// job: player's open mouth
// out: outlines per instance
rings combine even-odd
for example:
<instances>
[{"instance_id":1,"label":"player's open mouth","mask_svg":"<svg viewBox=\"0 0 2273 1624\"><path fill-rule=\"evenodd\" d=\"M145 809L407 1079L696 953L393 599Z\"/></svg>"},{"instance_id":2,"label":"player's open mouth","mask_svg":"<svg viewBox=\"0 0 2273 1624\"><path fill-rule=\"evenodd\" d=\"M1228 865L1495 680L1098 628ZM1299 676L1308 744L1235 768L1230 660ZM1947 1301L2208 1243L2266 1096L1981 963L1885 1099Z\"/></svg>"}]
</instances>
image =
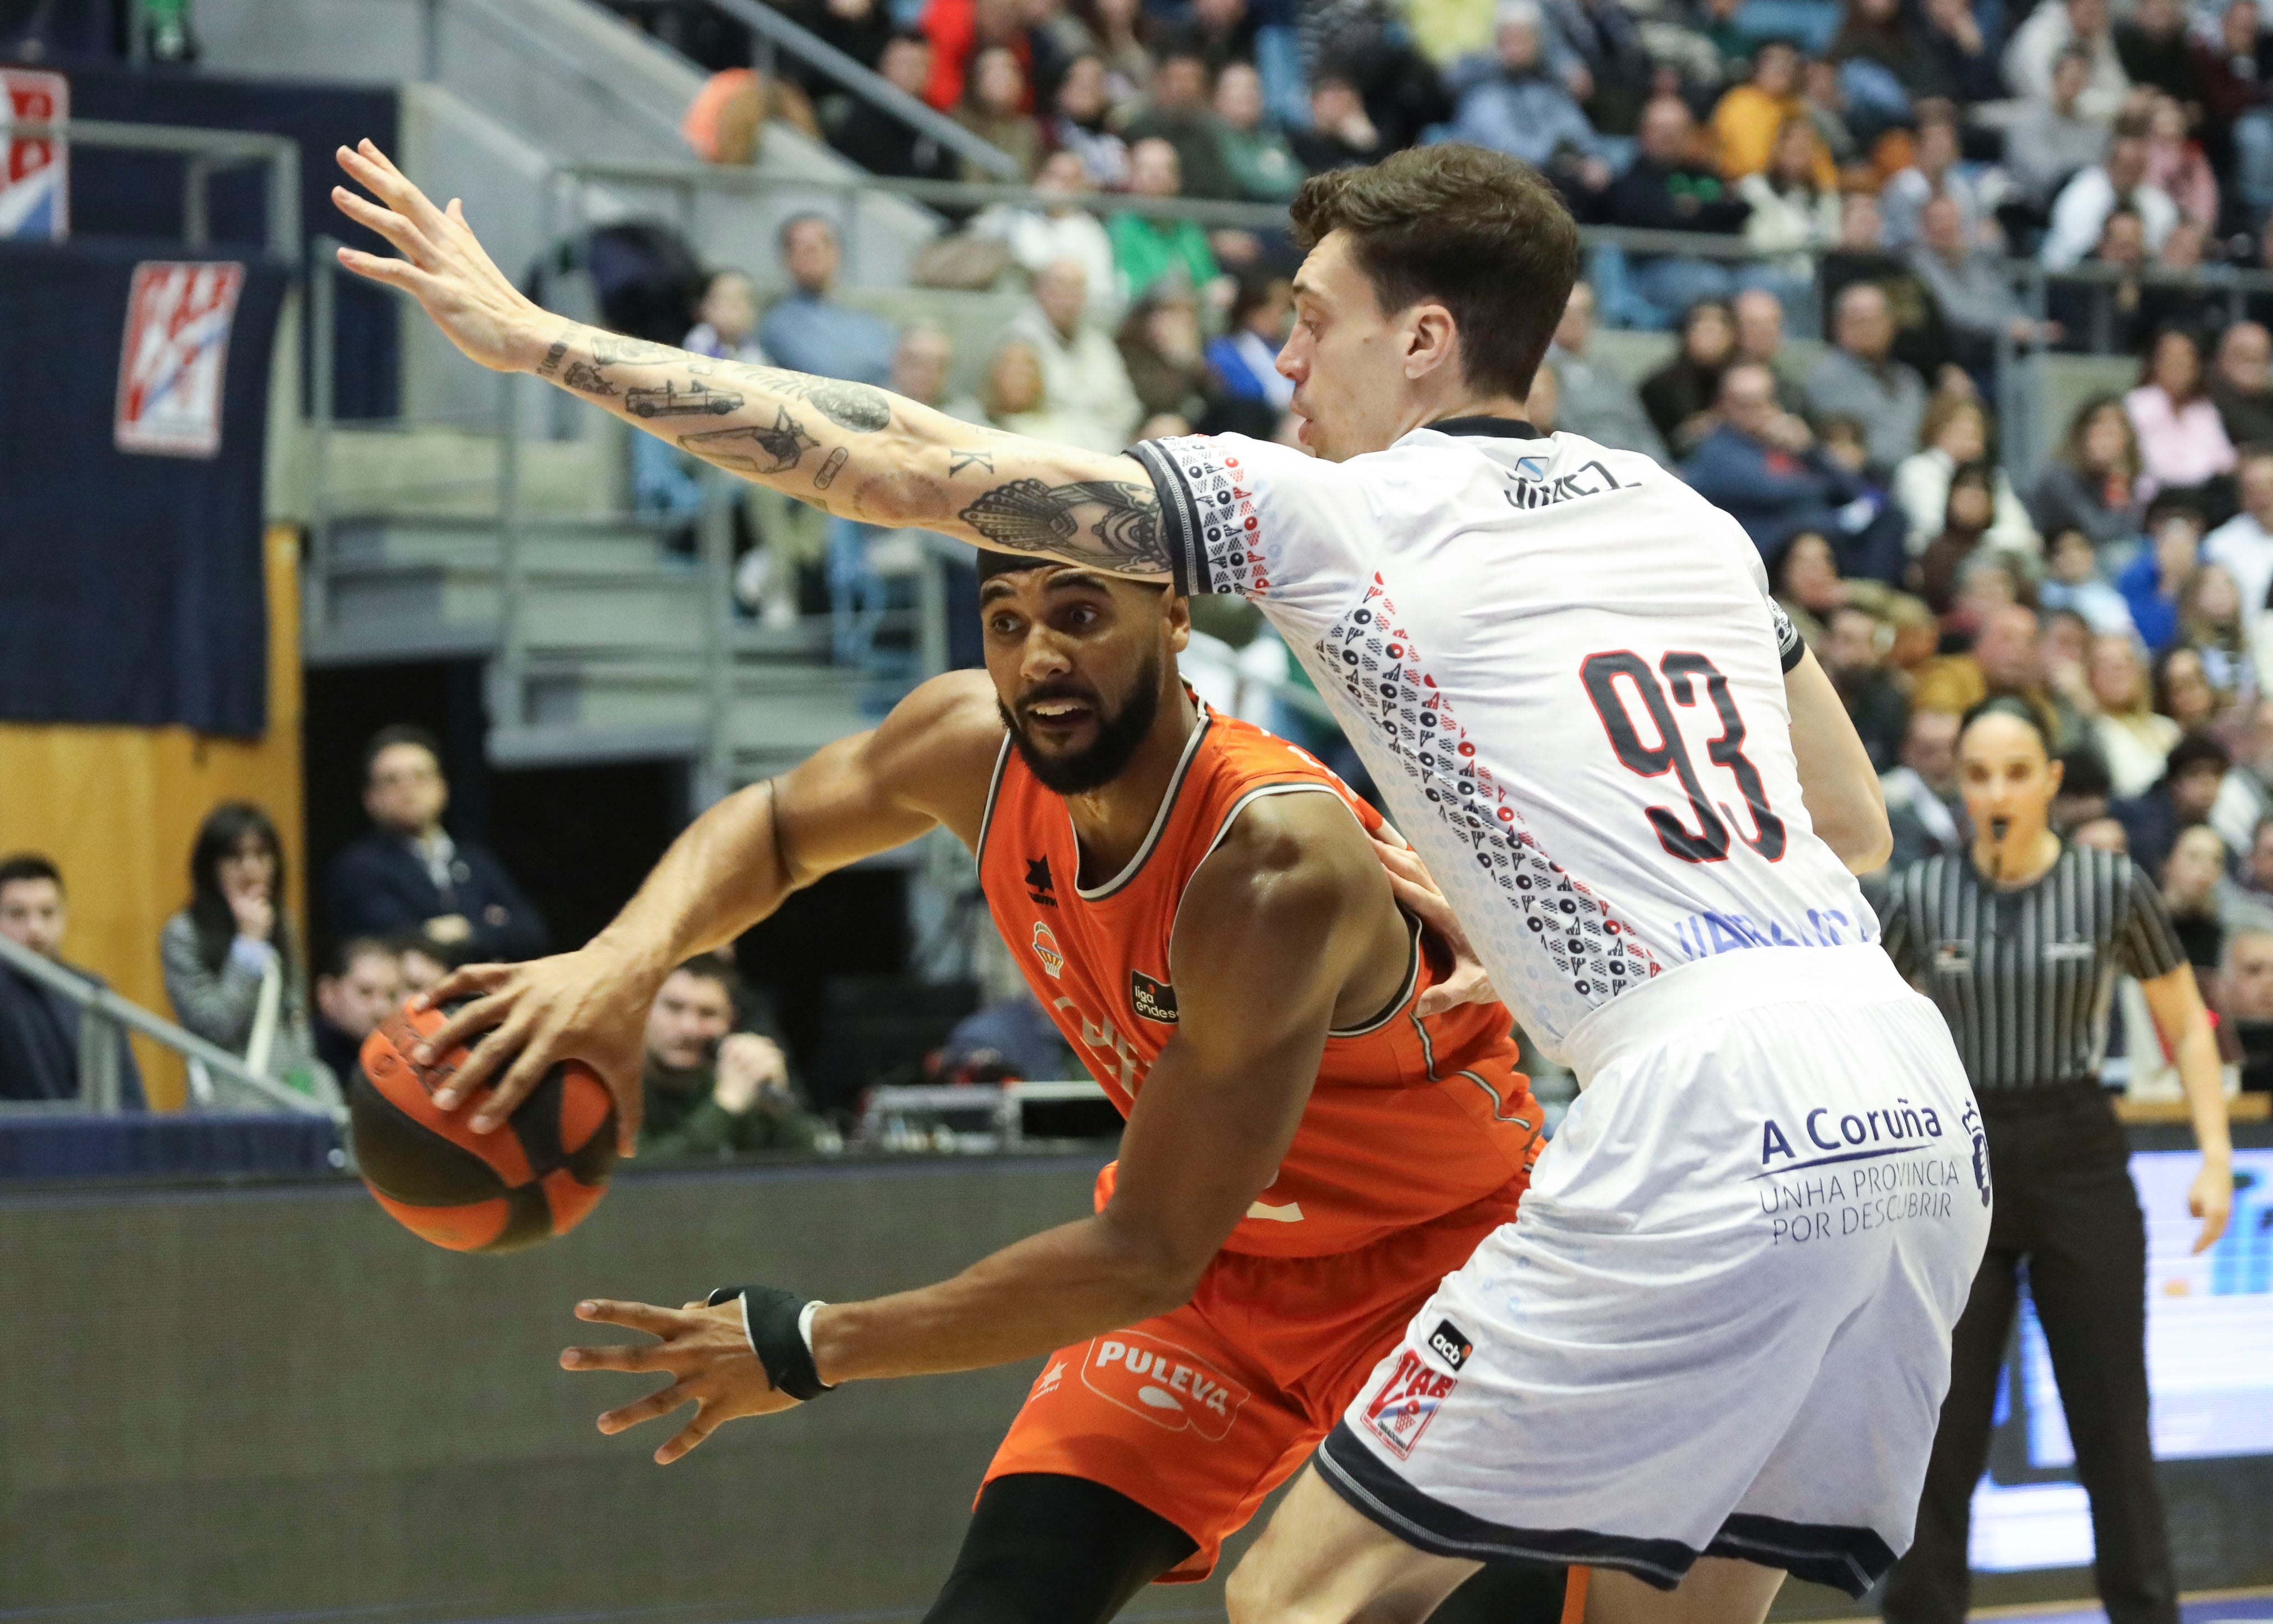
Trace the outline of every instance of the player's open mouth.
<instances>
[{"instance_id":1,"label":"player's open mouth","mask_svg":"<svg viewBox=\"0 0 2273 1624\"><path fill-rule=\"evenodd\" d=\"M1094 720L1096 713L1092 706L1083 700L1059 698L1031 701L1021 707L1022 718L1029 731L1056 735L1069 733Z\"/></svg>"}]
</instances>

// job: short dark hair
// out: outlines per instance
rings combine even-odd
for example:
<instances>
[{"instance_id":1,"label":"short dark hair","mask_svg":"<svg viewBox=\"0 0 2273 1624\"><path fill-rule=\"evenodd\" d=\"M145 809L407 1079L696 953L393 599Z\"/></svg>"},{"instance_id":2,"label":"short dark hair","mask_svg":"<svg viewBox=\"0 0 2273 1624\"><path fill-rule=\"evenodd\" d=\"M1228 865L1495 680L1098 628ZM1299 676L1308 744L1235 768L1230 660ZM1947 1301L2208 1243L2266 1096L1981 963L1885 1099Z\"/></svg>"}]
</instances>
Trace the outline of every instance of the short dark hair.
<instances>
[{"instance_id":1,"label":"short dark hair","mask_svg":"<svg viewBox=\"0 0 2273 1624\"><path fill-rule=\"evenodd\" d=\"M697 979L710 981L720 987L728 998L737 1021L740 1020L747 1001L746 987L735 963L726 953L714 951L695 955L675 967L673 974L684 973Z\"/></svg>"},{"instance_id":2,"label":"short dark hair","mask_svg":"<svg viewBox=\"0 0 2273 1624\"><path fill-rule=\"evenodd\" d=\"M1961 741L1977 722L1992 715L2004 716L2022 722L2035 733L2045 754L2051 756L2050 732L2044 716L2025 699L2011 694L1993 694L1977 702L1964 712L1960 722L1959 736Z\"/></svg>"},{"instance_id":3,"label":"short dark hair","mask_svg":"<svg viewBox=\"0 0 2273 1624\"><path fill-rule=\"evenodd\" d=\"M41 880L51 881L62 891L63 882L59 870L51 859L40 853L26 851L13 854L0 859L0 888L11 883Z\"/></svg>"},{"instance_id":4,"label":"short dark hair","mask_svg":"<svg viewBox=\"0 0 2273 1624\"><path fill-rule=\"evenodd\" d=\"M2232 762L2231 753L2224 744L2209 733L2197 730L2185 735L2174 744L2166 760L2165 778L2174 780L2187 771L2204 766L2214 766L2221 775L2230 768Z\"/></svg>"},{"instance_id":5,"label":"short dark hair","mask_svg":"<svg viewBox=\"0 0 2273 1624\"><path fill-rule=\"evenodd\" d=\"M2072 797L2094 798L2112 796L2113 791L2112 776L2101 752L2091 745L2079 745L2061 752L2057 759L2062 764L2063 773L2060 794Z\"/></svg>"},{"instance_id":6,"label":"short dark hair","mask_svg":"<svg viewBox=\"0 0 2273 1624\"><path fill-rule=\"evenodd\" d=\"M439 737L430 730L414 723L396 723L382 728L371 737L364 749L362 765L362 781L367 788L377 759L385 750L403 745L414 745L426 750L439 769L442 760L442 748Z\"/></svg>"},{"instance_id":7,"label":"short dark hair","mask_svg":"<svg viewBox=\"0 0 2273 1624\"><path fill-rule=\"evenodd\" d=\"M367 956L379 956L399 960L401 950L398 941L367 934L345 938L333 945L320 966L319 974L336 979L349 974L356 962Z\"/></svg>"},{"instance_id":8,"label":"short dark hair","mask_svg":"<svg viewBox=\"0 0 2273 1624\"><path fill-rule=\"evenodd\" d=\"M1296 243L1305 252L1334 230L1345 231L1384 311L1401 311L1427 296L1443 303L1456 322L1462 375L1468 385L1524 400L1564 311L1579 265L1577 228L1558 192L1531 167L1504 154L1466 144L1449 143L1401 151L1369 168L1329 171L1307 180L1291 206Z\"/></svg>"}]
</instances>

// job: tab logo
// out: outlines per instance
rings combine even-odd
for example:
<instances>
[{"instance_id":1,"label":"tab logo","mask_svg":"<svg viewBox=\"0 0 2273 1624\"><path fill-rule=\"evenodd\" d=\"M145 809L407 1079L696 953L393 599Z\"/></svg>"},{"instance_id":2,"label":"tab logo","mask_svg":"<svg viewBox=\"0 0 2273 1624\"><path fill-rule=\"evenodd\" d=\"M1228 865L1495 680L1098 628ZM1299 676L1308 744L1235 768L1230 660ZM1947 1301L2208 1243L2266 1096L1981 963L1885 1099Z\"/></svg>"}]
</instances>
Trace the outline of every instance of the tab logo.
<instances>
[{"instance_id":1,"label":"tab logo","mask_svg":"<svg viewBox=\"0 0 2273 1624\"><path fill-rule=\"evenodd\" d=\"M1399 1458L1407 1459L1456 1384L1458 1377L1434 1370L1410 1348L1400 1350L1396 1366L1366 1404L1362 1418L1364 1425Z\"/></svg>"},{"instance_id":2,"label":"tab logo","mask_svg":"<svg viewBox=\"0 0 2273 1624\"><path fill-rule=\"evenodd\" d=\"M116 396L114 437L116 448L126 453L212 458L221 446L229 338L246 272L242 263L143 262L135 267L129 294Z\"/></svg>"},{"instance_id":3,"label":"tab logo","mask_svg":"<svg viewBox=\"0 0 2273 1624\"><path fill-rule=\"evenodd\" d=\"M1175 995L1172 985L1133 969L1130 973L1130 996L1132 1007L1138 1016L1158 1022L1175 1024L1179 1018Z\"/></svg>"},{"instance_id":4,"label":"tab logo","mask_svg":"<svg viewBox=\"0 0 2273 1624\"><path fill-rule=\"evenodd\" d=\"M1054 979L1061 978L1064 962L1064 958L1049 927L1044 923L1037 922L1032 929L1031 947L1048 976Z\"/></svg>"},{"instance_id":5,"label":"tab logo","mask_svg":"<svg viewBox=\"0 0 2273 1624\"><path fill-rule=\"evenodd\" d=\"M1208 1442L1219 1441L1227 1434L1249 1393L1183 1348L1138 1331L1126 1330L1092 1340L1082 1373L1083 1384L1108 1402L1171 1432L1193 1431Z\"/></svg>"}]
</instances>

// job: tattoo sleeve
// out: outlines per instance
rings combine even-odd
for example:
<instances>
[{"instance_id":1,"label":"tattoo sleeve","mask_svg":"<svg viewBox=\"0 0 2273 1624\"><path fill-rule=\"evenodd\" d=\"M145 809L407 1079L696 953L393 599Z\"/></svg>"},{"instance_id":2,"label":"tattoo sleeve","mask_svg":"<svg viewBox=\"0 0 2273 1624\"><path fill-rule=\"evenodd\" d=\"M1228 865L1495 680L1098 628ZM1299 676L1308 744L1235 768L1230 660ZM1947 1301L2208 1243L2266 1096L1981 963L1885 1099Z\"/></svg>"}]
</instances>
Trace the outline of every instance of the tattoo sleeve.
<instances>
[{"instance_id":1,"label":"tattoo sleeve","mask_svg":"<svg viewBox=\"0 0 2273 1624\"><path fill-rule=\"evenodd\" d=\"M1016 479L987 490L958 514L962 520L991 543L1014 553L1097 554L1097 560L1110 568L1147 573L1169 571L1170 559L1161 539L1158 497L1152 485L1122 481L1086 481L1052 485L1038 479ZM1084 535L1095 543L1093 548L1081 542Z\"/></svg>"}]
</instances>

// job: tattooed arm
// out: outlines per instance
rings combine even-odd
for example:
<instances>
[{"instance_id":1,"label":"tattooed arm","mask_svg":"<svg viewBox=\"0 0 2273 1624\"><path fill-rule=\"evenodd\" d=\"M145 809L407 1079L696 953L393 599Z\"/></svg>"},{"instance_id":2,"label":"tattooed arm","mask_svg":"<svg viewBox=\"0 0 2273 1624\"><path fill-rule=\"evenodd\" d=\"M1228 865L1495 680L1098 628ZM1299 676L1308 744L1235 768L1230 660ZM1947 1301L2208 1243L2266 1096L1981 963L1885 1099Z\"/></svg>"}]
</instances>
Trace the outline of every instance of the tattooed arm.
<instances>
[{"instance_id":1,"label":"tattooed arm","mask_svg":"<svg viewBox=\"0 0 2273 1624\"><path fill-rule=\"evenodd\" d=\"M371 141L337 154L344 170L379 200L335 186L336 206L391 242L401 259L340 250L344 267L412 296L461 351L492 370L530 372L722 468L841 516L888 527L922 527L1002 550L1046 555L1115 573L1159 579L1170 573L1153 484L1136 459L1056 446L971 424L870 385L706 357L566 321L529 301L498 270L467 225L458 202L439 209Z\"/></svg>"}]
</instances>

